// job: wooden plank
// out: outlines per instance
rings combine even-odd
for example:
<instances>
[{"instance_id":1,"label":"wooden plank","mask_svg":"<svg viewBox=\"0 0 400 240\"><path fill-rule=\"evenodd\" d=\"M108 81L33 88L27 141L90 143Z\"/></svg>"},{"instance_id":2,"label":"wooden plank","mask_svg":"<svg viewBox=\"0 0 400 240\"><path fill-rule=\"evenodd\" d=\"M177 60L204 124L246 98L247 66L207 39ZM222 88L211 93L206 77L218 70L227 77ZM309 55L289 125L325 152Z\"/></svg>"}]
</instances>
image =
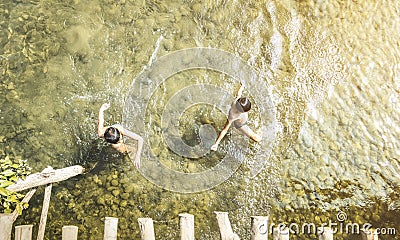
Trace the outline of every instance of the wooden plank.
<instances>
[{"instance_id":1,"label":"wooden plank","mask_svg":"<svg viewBox=\"0 0 400 240\"><path fill-rule=\"evenodd\" d=\"M31 240L32 238L32 231L33 225L20 225L15 227L15 240Z\"/></svg>"},{"instance_id":2,"label":"wooden plank","mask_svg":"<svg viewBox=\"0 0 400 240\"><path fill-rule=\"evenodd\" d=\"M318 227L318 230L319 240L333 240L333 230L329 227Z\"/></svg>"},{"instance_id":3,"label":"wooden plank","mask_svg":"<svg viewBox=\"0 0 400 240\"><path fill-rule=\"evenodd\" d=\"M11 235L13 222L13 214L0 214L0 240L9 240L11 239Z\"/></svg>"},{"instance_id":4,"label":"wooden plank","mask_svg":"<svg viewBox=\"0 0 400 240\"><path fill-rule=\"evenodd\" d=\"M268 240L268 216L252 216L251 219L251 240Z\"/></svg>"},{"instance_id":5,"label":"wooden plank","mask_svg":"<svg viewBox=\"0 0 400 240\"><path fill-rule=\"evenodd\" d=\"M220 231L220 234L221 240L237 240L239 239L238 235L233 232L229 219L228 214L227 212L216 212L218 211L214 212L216 215L217 220Z\"/></svg>"},{"instance_id":6,"label":"wooden plank","mask_svg":"<svg viewBox=\"0 0 400 240\"><path fill-rule=\"evenodd\" d=\"M62 231L62 240L77 240L78 236L78 227L76 226L63 226Z\"/></svg>"},{"instance_id":7,"label":"wooden plank","mask_svg":"<svg viewBox=\"0 0 400 240\"><path fill-rule=\"evenodd\" d=\"M180 220L180 239L183 240L195 240L194 231L194 217L192 214L182 213L184 214L179 214Z\"/></svg>"},{"instance_id":8,"label":"wooden plank","mask_svg":"<svg viewBox=\"0 0 400 240\"><path fill-rule=\"evenodd\" d=\"M39 173L32 174L26 177L25 180L19 180L14 184L7 187L8 190L16 192L22 191L24 190L51 183L63 181L75 176L83 173L85 169L81 166L78 165L70 167L48 171L46 171Z\"/></svg>"},{"instance_id":9,"label":"wooden plank","mask_svg":"<svg viewBox=\"0 0 400 240\"><path fill-rule=\"evenodd\" d=\"M287 228L282 229L278 227L277 227L273 229L273 240L289 240L290 235L289 234L289 229Z\"/></svg>"},{"instance_id":10,"label":"wooden plank","mask_svg":"<svg viewBox=\"0 0 400 240\"><path fill-rule=\"evenodd\" d=\"M139 227L140 231L141 240L155 240L155 236L154 229L153 220L150 218L138 218Z\"/></svg>"},{"instance_id":11,"label":"wooden plank","mask_svg":"<svg viewBox=\"0 0 400 240\"><path fill-rule=\"evenodd\" d=\"M31 188L27 194L26 194L21 202L22 203L28 203L36 191L36 188L32 188L32 190ZM15 222L18 216L18 212L15 210L13 213L13 222Z\"/></svg>"},{"instance_id":12,"label":"wooden plank","mask_svg":"<svg viewBox=\"0 0 400 240\"><path fill-rule=\"evenodd\" d=\"M104 236L103 240L116 240L117 238L118 220L118 218L110 217L105 217L104 235Z\"/></svg>"},{"instance_id":13,"label":"wooden plank","mask_svg":"<svg viewBox=\"0 0 400 240\"><path fill-rule=\"evenodd\" d=\"M46 186L44 196L42 211L40 221L38 233L37 240L43 240L44 238L45 230L47 219L50 202L51 192L52 188L52 184L50 184Z\"/></svg>"},{"instance_id":14,"label":"wooden plank","mask_svg":"<svg viewBox=\"0 0 400 240\"><path fill-rule=\"evenodd\" d=\"M361 232L362 240L378 240L378 235L375 229L361 229Z\"/></svg>"}]
</instances>

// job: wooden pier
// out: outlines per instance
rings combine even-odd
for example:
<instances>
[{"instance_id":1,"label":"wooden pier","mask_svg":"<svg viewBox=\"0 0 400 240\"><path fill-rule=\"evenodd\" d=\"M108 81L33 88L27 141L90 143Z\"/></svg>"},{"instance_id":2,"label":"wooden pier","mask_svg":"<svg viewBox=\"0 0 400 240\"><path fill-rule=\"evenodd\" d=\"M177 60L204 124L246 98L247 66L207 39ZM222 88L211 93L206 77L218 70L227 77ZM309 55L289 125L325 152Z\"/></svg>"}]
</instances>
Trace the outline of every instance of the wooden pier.
<instances>
[{"instance_id":1,"label":"wooden pier","mask_svg":"<svg viewBox=\"0 0 400 240\"><path fill-rule=\"evenodd\" d=\"M24 180L20 179L15 183L7 187L7 190L17 192L30 189L22 201L24 203L28 203L36 191L36 188L45 184L45 190L42 211L39 226L37 240L43 240L44 238L47 217L50 201L52 187L52 183L63 181L83 173L85 169L81 166L73 166L55 170L51 167L48 167L41 172L29 175ZM13 224L18 216L18 212L16 210L10 214L0 214L0 240L10 240L11 238ZM15 238L20 240L31 239L33 225L15 226Z\"/></svg>"},{"instance_id":2,"label":"wooden pier","mask_svg":"<svg viewBox=\"0 0 400 240\"><path fill-rule=\"evenodd\" d=\"M250 240L266 240L269 238L275 240L287 240L291 239L289 229L285 228L284 229L274 228L272 233L262 230L265 229L269 229L267 225L268 217L260 216L251 217L251 231ZM179 214L180 240L195 240L194 215L186 213ZM230 224L227 212L215 212L216 214L219 227L221 240L238 240L240 239L238 235L234 233ZM153 221L151 218L138 218L138 222L140 231L140 240L153 240L157 239L155 235ZM112 217L106 217L104 220L104 229L103 240L117 240L118 226L118 218ZM15 240L32 240L32 231L33 225L23 225L15 227ZM12 214L0 214L0 226L8 228L0 228L0 240L10 240L9 236L4 235L5 231L11 231L12 227L6 224L12 217ZM78 240L79 238L78 227L74 226L64 226L62 229L62 240ZM318 228L318 240L334 240L334 232L330 227ZM373 231L365 231L361 230L360 232L363 240L378 240L378 235ZM163 239L162 235L159 239Z\"/></svg>"},{"instance_id":3,"label":"wooden pier","mask_svg":"<svg viewBox=\"0 0 400 240\"><path fill-rule=\"evenodd\" d=\"M44 236L48 209L51 195L52 183L62 181L83 173L84 169L80 166L74 166L66 168L55 170L50 167L45 169L40 173L30 175L24 180L19 181L13 185L6 188L15 192L30 189L21 202L28 202L35 192L37 187L42 185L46 185L44 197L42 212L38 229L37 240L43 240ZM268 224L269 216L250 216L250 223L251 227L250 236L250 240L267 240L269 236L274 240L290 240L290 232L288 228L271 228ZM220 240L240 240L239 236L233 231L227 212L220 212L216 211L216 220L219 226ZM180 240L195 240L194 214L183 213L179 214ZM0 214L0 240L11 240L13 224L18 216L16 212L9 214ZM138 218L138 222L141 240L156 240L153 221L151 218ZM117 240L118 232L118 218L114 217L105 217L104 222L104 227L103 240ZM33 225L23 225L19 226L15 226L14 240L31 240ZM62 240L75 240L79 239L79 230L77 226L64 226L62 229ZM334 231L328 227L318 228L317 234L319 240L334 240ZM378 235L373 229L365 230L361 229L360 233L363 240L378 240Z\"/></svg>"}]
</instances>

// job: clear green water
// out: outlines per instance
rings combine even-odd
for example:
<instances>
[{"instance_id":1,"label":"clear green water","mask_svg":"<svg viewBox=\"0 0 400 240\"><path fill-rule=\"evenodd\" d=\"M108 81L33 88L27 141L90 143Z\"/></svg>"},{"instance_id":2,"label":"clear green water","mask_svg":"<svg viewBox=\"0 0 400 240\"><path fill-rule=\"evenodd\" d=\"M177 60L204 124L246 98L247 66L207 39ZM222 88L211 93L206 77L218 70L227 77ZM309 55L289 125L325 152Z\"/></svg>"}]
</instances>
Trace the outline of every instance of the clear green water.
<instances>
[{"instance_id":1,"label":"clear green water","mask_svg":"<svg viewBox=\"0 0 400 240\"><path fill-rule=\"evenodd\" d=\"M78 225L81 239L98 239L102 237L104 216L119 217L119 239L138 238L137 217L152 217L155 221L156 236L161 239L178 239L178 214L186 211L195 215L197 239L218 239L218 231L213 211L228 211L234 230L243 238L248 238L251 215L270 215L271 222L298 223L311 222L317 224L335 220L339 209L347 214L349 222L369 222L377 227L397 227L397 235L382 235L380 239L399 239L400 224L399 209L400 164L399 159L399 113L400 73L399 54L400 5L395 1L299 1L208 1L204 2L184 1L7 1L0 2L0 52L1 56L0 101L0 153L22 156L38 172L48 165L59 168L79 163L92 170L87 174L59 184L53 190L46 235L47 239L59 239L62 225ZM200 46L217 48L239 55L263 76L268 85L277 109L277 119L282 127L276 139L276 144L265 168L255 179L250 179L248 169L245 164L226 182L209 191L193 194L176 194L159 188L150 183L135 170L127 157L116 153L96 137L97 111L103 102L111 102L112 108L106 114L106 123L122 122L123 106L132 81L153 56L162 56L174 50ZM228 77L208 71L194 71L177 75L176 79L189 77L193 82L210 81L232 92L238 87ZM191 162L185 159L171 161L167 149L162 149L165 163L178 170L201 169L217 163L217 157L209 162ZM39 192L16 224L38 224L42 196ZM193 125L211 120L219 130L225 122L222 113L192 120L182 119L182 131L189 136L193 135ZM184 86L175 85L158 92L154 100L154 116L158 115L170 91ZM334 239L354 239L360 236L337 234ZM315 235L297 235L298 239L316 239ZM163 39L157 49L157 41L162 34ZM186 113L195 117L197 110ZM254 115L254 126L259 121ZM155 142L160 141L154 133Z\"/></svg>"}]
</instances>

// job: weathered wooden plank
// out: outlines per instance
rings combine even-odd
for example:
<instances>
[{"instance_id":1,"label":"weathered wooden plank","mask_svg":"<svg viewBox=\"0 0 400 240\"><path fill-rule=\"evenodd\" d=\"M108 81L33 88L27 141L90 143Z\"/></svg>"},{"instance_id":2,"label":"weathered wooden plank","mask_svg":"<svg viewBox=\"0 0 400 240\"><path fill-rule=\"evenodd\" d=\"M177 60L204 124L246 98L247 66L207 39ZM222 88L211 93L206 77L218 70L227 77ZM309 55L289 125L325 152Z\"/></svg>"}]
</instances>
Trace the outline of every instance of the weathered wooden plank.
<instances>
[{"instance_id":1,"label":"weathered wooden plank","mask_svg":"<svg viewBox=\"0 0 400 240\"><path fill-rule=\"evenodd\" d=\"M81 166L77 165L60 169L55 169L57 170L52 169L49 171L45 171L47 168L42 172L33 174L27 176L25 180L19 180L14 184L7 187L8 190L16 192L22 191L24 190L51 183L63 181L75 176L83 173L85 169Z\"/></svg>"},{"instance_id":2,"label":"weathered wooden plank","mask_svg":"<svg viewBox=\"0 0 400 240\"><path fill-rule=\"evenodd\" d=\"M214 212L216 215L217 220L220 231L221 240L239 240L239 239L238 235L233 232L229 219L228 214L227 212L216 212L218 211Z\"/></svg>"},{"instance_id":3,"label":"weathered wooden plank","mask_svg":"<svg viewBox=\"0 0 400 240\"><path fill-rule=\"evenodd\" d=\"M154 229L153 220L150 218L138 218L139 227L140 231L141 240L155 240L155 236Z\"/></svg>"},{"instance_id":4,"label":"weathered wooden plank","mask_svg":"<svg viewBox=\"0 0 400 240\"><path fill-rule=\"evenodd\" d=\"M32 231L33 225L20 225L15 227L15 240L31 240L32 238Z\"/></svg>"},{"instance_id":5,"label":"weathered wooden plank","mask_svg":"<svg viewBox=\"0 0 400 240\"><path fill-rule=\"evenodd\" d=\"M32 190L31 188L27 194L26 194L21 202L22 203L28 203L29 201L32 197L36 191L36 188L32 188ZM18 213L16 209L12 214L13 216L13 222L15 222L18 216Z\"/></svg>"},{"instance_id":6,"label":"weathered wooden plank","mask_svg":"<svg viewBox=\"0 0 400 240\"><path fill-rule=\"evenodd\" d=\"M251 219L251 240L268 240L268 216L252 216Z\"/></svg>"},{"instance_id":7,"label":"weathered wooden plank","mask_svg":"<svg viewBox=\"0 0 400 240\"><path fill-rule=\"evenodd\" d=\"M333 230L329 227L318 227L318 230L319 240L333 240Z\"/></svg>"},{"instance_id":8,"label":"weathered wooden plank","mask_svg":"<svg viewBox=\"0 0 400 240\"><path fill-rule=\"evenodd\" d=\"M78 236L78 227L76 226L64 226L62 229L62 240L77 240Z\"/></svg>"},{"instance_id":9,"label":"weathered wooden plank","mask_svg":"<svg viewBox=\"0 0 400 240\"><path fill-rule=\"evenodd\" d=\"M52 184L48 184L45 189L44 196L42 211L40 221L39 227L37 240L43 240L44 238L45 230L47 219L48 211L50 203L51 192L52 188Z\"/></svg>"},{"instance_id":10,"label":"weathered wooden plank","mask_svg":"<svg viewBox=\"0 0 400 240\"><path fill-rule=\"evenodd\" d=\"M118 218L110 217L105 217L104 235L104 236L103 240L116 240L117 238L118 220Z\"/></svg>"},{"instance_id":11,"label":"weathered wooden plank","mask_svg":"<svg viewBox=\"0 0 400 240\"><path fill-rule=\"evenodd\" d=\"M11 214L0 214L0 240L9 240L11 239L11 235L13 222L13 215Z\"/></svg>"},{"instance_id":12,"label":"weathered wooden plank","mask_svg":"<svg viewBox=\"0 0 400 240\"><path fill-rule=\"evenodd\" d=\"M378 240L378 235L375 229L361 229L360 233L361 231L362 240Z\"/></svg>"},{"instance_id":13,"label":"weathered wooden plank","mask_svg":"<svg viewBox=\"0 0 400 240\"><path fill-rule=\"evenodd\" d=\"M194 217L192 214L182 213L184 214L179 214L180 220L180 239L183 240L195 240L194 233Z\"/></svg>"},{"instance_id":14,"label":"weathered wooden plank","mask_svg":"<svg viewBox=\"0 0 400 240\"><path fill-rule=\"evenodd\" d=\"M277 227L273 229L273 240L289 240L290 235L289 234L289 229L287 228L282 229L278 227Z\"/></svg>"}]
</instances>

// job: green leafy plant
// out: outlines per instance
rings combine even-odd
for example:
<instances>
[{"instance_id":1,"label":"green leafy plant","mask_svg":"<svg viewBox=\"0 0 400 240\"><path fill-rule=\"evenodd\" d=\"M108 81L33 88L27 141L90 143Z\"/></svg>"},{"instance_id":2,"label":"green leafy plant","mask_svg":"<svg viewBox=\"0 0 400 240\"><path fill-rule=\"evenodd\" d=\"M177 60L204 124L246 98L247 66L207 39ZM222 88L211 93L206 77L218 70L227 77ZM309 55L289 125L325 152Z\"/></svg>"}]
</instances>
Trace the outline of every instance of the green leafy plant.
<instances>
[{"instance_id":1,"label":"green leafy plant","mask_svg":"<svg viewBox=\"0 0 400 240\"><path fill-rule=\"evenodd\" d=\"M9 156L0 158L0 213L10 213L14 211L14 209L19 213L17 214L22 214L22 210L28 207L28 203L22 203L21 201L24 195L19 193L8 190L7 187L15 183L19 178L23 179L29 174L31 170L25 161L21 160L13 159Z\"/></svg>"}]
</instances>

